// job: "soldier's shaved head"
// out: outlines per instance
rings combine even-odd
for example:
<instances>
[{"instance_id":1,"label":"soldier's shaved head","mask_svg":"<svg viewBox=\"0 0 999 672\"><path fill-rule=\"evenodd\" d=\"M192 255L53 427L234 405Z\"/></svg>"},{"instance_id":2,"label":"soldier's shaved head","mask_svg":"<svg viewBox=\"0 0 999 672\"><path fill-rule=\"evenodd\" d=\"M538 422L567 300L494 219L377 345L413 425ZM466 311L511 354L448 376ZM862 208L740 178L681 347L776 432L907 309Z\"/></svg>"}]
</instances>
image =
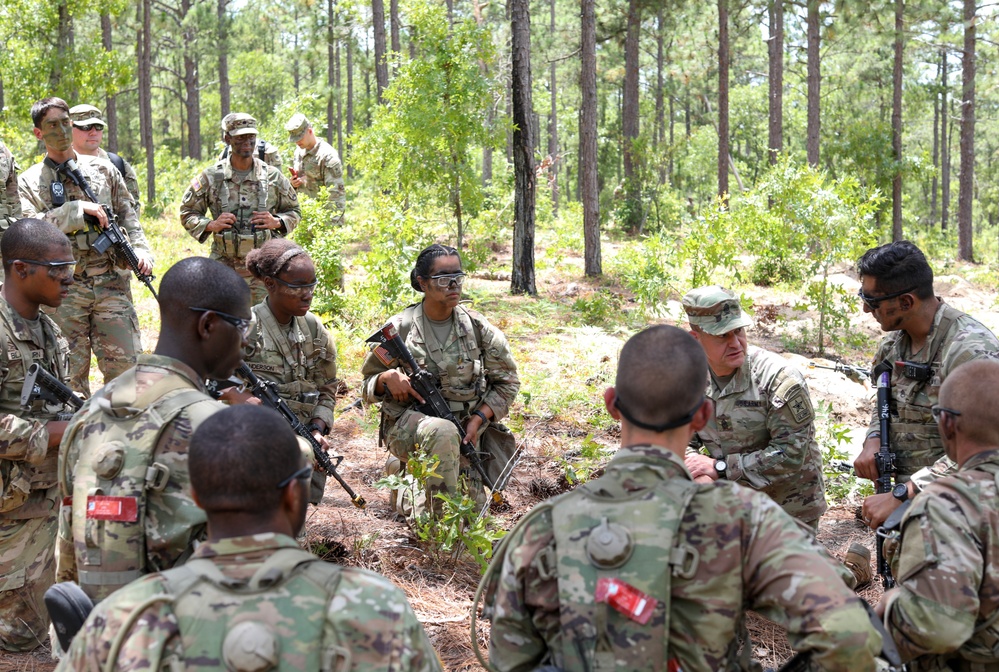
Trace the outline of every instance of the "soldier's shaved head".
<instances>
[{"instance_id":1,"label":"soldier's shaved head","mask_svg":"<svg viewBox=\"0 0 999 672\"><path fill-rule=\"evenodd\" d=\"M260 406L240 405L227 408L212 415L204 421L193 435L190 442L189 465L192 489L197 493L199 505L207 512L237 512L265 514L277 509L283 492L276 485L307 464L294 433L286 421L276 411Z\"/></svg>"},{"instance_id":2,"label":"soldier's shaved head","mask_svg":"<svg viewBox=\"0 0 999 672\"><path fill-rule=\"evenodd\" d=\"M629 339L621 351L615 385L618 408L627 419L652 426L660 426L676 421L692 411L703 397L707 375L707 361L702 348L688 332L671 326L659 325L645 329Z\"/></svg>"},{"instance_id":3,"label":"soldier's shaved head","mask_svg":"<svg viewBox=\"0 0 999 672\"><path fill-rule=\"evenodd\" d=\"M999 425L996 421L999 416L999 395L995 394L995 390L999 390L999 361L991 360L975 360L961 365L948 375L940 389L938 406L961 413L955 418L957 431L967 442L975 444L984 448L999 449Z\"/></svg>"},{"instance_id":4,"label":"soldier's shaved head","mask_svg":"<svg viewBox=\"0 0 999 672\"><path fill-rule=\"evenodd\" d=\"M227 312L242 317L248 315L244 312L250 301L250 291L248 286L233 269L217 261L203 257L191 257L177 262L163 276L159 291L159 300L163 321L179 319L183 321L194 315L190 308L197 307Z\"/></svg>"},{"instance_id":5,"label":"soldier's shaved head","mask_svg":"<svg viewBox=\"0 0 999 672\"><path fill-rule=\"evenodd\" d=\"M51 254L52 249L58 247L65 247L71 251L68 238L52 223L44 220L33 218L23 218L13 223L4 233L0 241L0 255L3 261L3 267L8 270L12 260L19 259L40 261L45 260L47 255Z\"/></svg>"}]
</instances>

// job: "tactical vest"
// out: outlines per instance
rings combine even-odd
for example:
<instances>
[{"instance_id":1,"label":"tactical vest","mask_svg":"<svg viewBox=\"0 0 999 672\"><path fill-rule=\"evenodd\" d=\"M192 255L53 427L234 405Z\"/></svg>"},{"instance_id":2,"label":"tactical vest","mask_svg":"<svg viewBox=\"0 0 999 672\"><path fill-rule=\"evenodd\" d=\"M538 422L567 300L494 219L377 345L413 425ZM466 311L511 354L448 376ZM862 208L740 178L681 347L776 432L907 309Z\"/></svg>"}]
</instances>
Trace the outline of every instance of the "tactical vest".
<instances>
[{"instance_id":1,"label":"tactical vest","mask_svg":"<svg viewBox=\"0 0 999 672\"><path fill-rule=\"evenodd\" d=\"M944 455L944 448L930 406L917 405L913 403L919 393L929 385L938 391L942 383L940 371L943 345L945 340L942 336L946 334L962 313L944 303L940 320L936 328L941 336L936 342L925 361L932 369L929 379L921 381L905 377L900 366L896 365L892 377L891 409L892 413L890 429L896 452L896 466L900 475L907 476L935 462ZM895 343L889 356L904 355Z\"/></svg>"},{"instance_id":2,"label":"tactical vest","mask_svg":"<svg viewBox=\"0 0 999 672\"><path fill-rule=\"evenodd\" d=\"M79 585L93 600L99 601L121 587L143 575L162 568L147 566L146 539L147 496L150 491L161 491L167 486L171 473L166 465L151 460L163 429L184 409L207 398L178 376L167 376L142 393L157 398L147 408L130 408L125 416L114 415L105 389L97 393L90 403L88 416L75 424L72 433L64 441L78 441L79 428L94 423L102 424L103 432L90 431L79 438L81 446L73 478L73 495L69 504L72 508L72 529ZM135 368L119 376L111 395L131 395L132 399L115 399L129 403L135 401ZM145 429L151 426L157 428L155 432L143 433L139 442L134 437L137 429Z\"/></svg>"},{"instance_id":3,"label":"tactical vest","mask_svg":"<svg viewBox=\"0 0 999 672\"><path fill-rule=\"evenodd\" d=\"M68 380L66 358L59 356L61 336L56 335L54 326L48 317L39 315L46 341L52 339L56 353L55 361L49 361L45 349L39 350L30 348L25 342L9 337L13 327L3 318L4 324L0 326L0 400L5 408L20 406L20 393L27 369L35 362L39 363L60 380ZM23 505L33 490L42 490L50 488L57 484L56 455L39 465L32 465L22 461L0 460L0 514L17 509ZM36 420L53 420L65 407L61 404L53 404L39 398L25 414ZM68 345L62 349L68 351Z\"/></svg>"},{"instance_id":4,"label":"tactical vest","mask_svg":"<svg viewBox=\"0 0 999 672\"><path fill-rule=\"evenodd\" d=\"M295 600L300 595L326 595L328 601L334 598L341 575L341 567L320 560L303 550L295 548L283 548L274 552L247 582L227 578L209 559L197 559L162 573L166 591L161 600L172 603L172 611L178 622L181 641L179 659L163 661L160 667L197 672L216 672L221 669L237 672L278 669L288 653L307 651L305 660L295 655L295 669L329 672L351 669L351 653L348 642L341 643L326 617L331 606L304 615ZM113 654L132 628L133 622L125 622L112 647ZM216 626L219 622L225 625L224 638ZM294 628L288 627L289 620L294 614Z\"/></svg>"},{"instance_id":5,"label":"tactical vest","mask_svg":"<svg viewBox=\"0 0 999 672\"><path fill-rule=\"evenodd\" d=\"M253 211L269 211L268 202L268 186L265 170L263 179L255 180L258 171L256 162L244 181L253 184L252 194L244 200L238 189L232 190L224 172L224 166L220 163L215 166L215 172L209 171L209 187L208 203L216 217L223 212L233 213L236 217L236 221L232 228L213 233L213 251L223 258L242 259L252 250L261 246L273 237L273 231L269 229L256 230L250 222ZM214 207L216 204L221 208L217 213Z\"/></svg>"},{"instance_id":6,"label":"tactical vest","mask_svg":"<svg viewBox=\"0 0 999 672\"><path fill-rule=\"evenodd\" d=\"M541 510L551 510L556 552L544 549L534 562L542 580L557 576L562 649L552 652L560 668L601 672L615 670L670 670L668 646L672 576L692 578L700 558L697 549L677 540L678 530L688 505L700 486L684 479L665 480L651 488L630 493L621 486L621 471L648 461L646 457L619 458L610 465L607 474L537 508L529 517ZM613 596L598 600L598 588L605 579L617 579L645 595L631 605L635 611L650 608L642 600L654 601L651 616L644 625L612 606Z\"/></svg>"},{"instance_id":7,"label":"tactical vest","mask_svg":"<svg viewBox=\"0 0 999 672\"><path fill-rule=\"evenodd\" d=\"M277 383L277 391L300 420L307 424L312 418L319 397L316 385L311 381L310 373L317 358L325 360L327 355L326 348L320 346L322 339L322 326L318 317L307 315L304 318L292 318L296 321L303 319L308 327L304 330L306 338L301 344L303 361L284 362L293 369L293 381ZM282 379L285 374L284 366L257 361L246 361L247 365L258 375L263 374L268 379ZM260 331L262 345L266 342L268 336L267 327L258 315L258 327ZM285 337L283 333L269 336L272 341ZM274 349L278 357L284 358L280 351ZM255 357L264 353L254 353Z\"/></svg>"}]
</instances>

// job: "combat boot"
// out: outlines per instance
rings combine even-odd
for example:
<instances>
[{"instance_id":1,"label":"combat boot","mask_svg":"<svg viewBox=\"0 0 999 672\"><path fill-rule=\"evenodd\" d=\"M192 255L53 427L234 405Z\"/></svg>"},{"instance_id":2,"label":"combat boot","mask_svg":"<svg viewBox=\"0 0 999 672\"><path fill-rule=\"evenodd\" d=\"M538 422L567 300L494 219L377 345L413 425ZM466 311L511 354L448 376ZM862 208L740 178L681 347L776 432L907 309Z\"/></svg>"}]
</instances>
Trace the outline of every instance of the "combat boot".
<instances>
[{"instance_id":1,"label":"combat boot","mask_svg":"<svg viewBox=\"0 0 999 672\"><path fill-rule=\"evenodd\" d=\"M852 543L844 559L844 565L851 571L855 578L856 582L854 590L861 589L870 583L872 579L871 560L870 550L866 547L858 543Z\"/></svg>"}]
</instances>

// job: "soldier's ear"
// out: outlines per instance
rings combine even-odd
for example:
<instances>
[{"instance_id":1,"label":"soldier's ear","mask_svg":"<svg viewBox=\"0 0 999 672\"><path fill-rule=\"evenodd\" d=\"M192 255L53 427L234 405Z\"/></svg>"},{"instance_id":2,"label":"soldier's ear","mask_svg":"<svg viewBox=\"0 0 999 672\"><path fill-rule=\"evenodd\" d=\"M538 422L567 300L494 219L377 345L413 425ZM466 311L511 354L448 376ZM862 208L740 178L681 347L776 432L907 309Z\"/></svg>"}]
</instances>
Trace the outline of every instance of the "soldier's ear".
<instances>
[{"instance_id":1,"label":"soldier's ear","mask_svg":"<svg viewBox=\"0 0 999 672\"><path fill-rule=\"evenodd\" d=\"M605 389L603 396L606 409L613 419L617 420L621 420L621 415L615 404L616 394L615 387L612 386Z\"/></svg>"},{"instance_id":2,"label":"soldier's ear","mask_svg":"<svg viewBox=\"0 0 999 672\"><path fill-rule=\"evenodd\" d=\"M700 407L695 413L691 421L690 426L695 432L703 429L714 414L714 401L705 397Z\"/></svg>"}]
</instances>

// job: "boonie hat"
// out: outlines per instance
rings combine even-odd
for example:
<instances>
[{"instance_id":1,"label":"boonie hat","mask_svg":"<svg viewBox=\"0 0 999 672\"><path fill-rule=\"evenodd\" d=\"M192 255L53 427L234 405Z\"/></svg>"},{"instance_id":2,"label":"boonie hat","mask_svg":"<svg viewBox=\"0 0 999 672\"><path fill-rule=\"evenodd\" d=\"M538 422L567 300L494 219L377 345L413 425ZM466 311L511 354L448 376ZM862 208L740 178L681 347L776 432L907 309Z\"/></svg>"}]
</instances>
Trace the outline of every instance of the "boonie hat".
<instances>
[{"instance_id":1,"label":"boonie hat","mask_svg":"<svg viewBox=\"0 0 999 672\"><path fill-rule=\"evenodd\" d=\"M73 107L69 110L69 114L74 126L79 127L94 125L99 125L104 129L107 125L103 119L101 110L94 106L86 104L81 104Z\"/></svg>"},{"instance_id":2,"label":"boonie hat","mask_svg":"<svg viewBox=\"0 0 999 672\"><path fill-rule=\"evenodd\" d=\"M712 335L722 335L740 328L752 326L752 321L742 310L738 299L733 292L718 286L706 286L693 289L683 297L682 304L687 315L689 323Z\"/></svg>"},{"instance_id":3,"label":"boonie hat","mask_svg":"<svg viewBox=\"0 0 999 672\"><path fill-rule=\"evenodd\" d=\"M250 115L245 113L235 113L229 123L228 130L230 136L237 136L258 133L256 119Z\"/></svg>"},{"instance_id":4,"label":"boonie hat","mask_svg":"<svg viewBox=\"0 0 999 672\"><path fill-rule=\"evenodd\" d=\"M297 142L302 138L311 126L309 120L301 113L297 113L286 123L285 128L289 135L290 141Z\"/></svg>"}]
</instances>

